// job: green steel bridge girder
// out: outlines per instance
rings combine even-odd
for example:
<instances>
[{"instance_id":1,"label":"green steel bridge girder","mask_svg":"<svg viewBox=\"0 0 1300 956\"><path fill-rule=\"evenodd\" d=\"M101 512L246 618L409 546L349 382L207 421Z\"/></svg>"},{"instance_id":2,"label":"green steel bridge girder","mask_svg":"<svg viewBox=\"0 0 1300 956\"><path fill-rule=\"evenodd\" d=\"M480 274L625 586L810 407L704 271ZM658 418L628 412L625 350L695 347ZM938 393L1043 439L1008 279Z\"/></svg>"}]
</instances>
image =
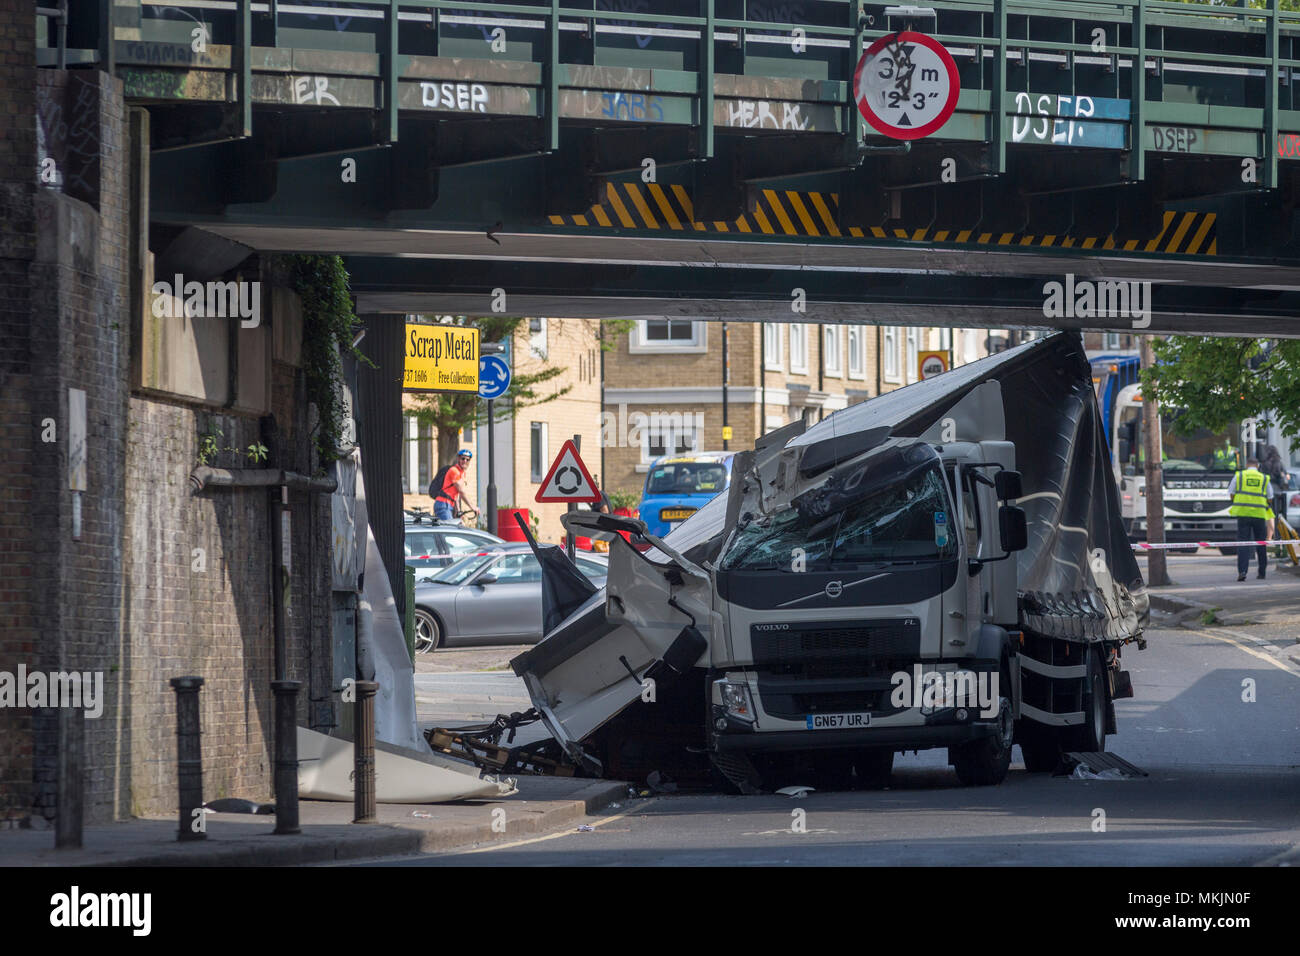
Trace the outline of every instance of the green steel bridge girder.
<instances>
[{"instance_id":1,"label":"green steel bridge girder","mask_svg":"<svg viewBox=\"0 0 1300 956\"><path fill-rule=\"evenodd\" d=\"M654 158L660 182L682 187L704 221L734 221L764 188L822 191L842 199L837 226L884 227L887 241L922 230L1027 235L1145 239L1159 232L1163 214L1189 201L1219 216L1215 254L1293 259L1291 208L1300 188L1300 111L1291 77L1300 74L1300 14L1141 0L937 0L937 21L912 24L940 38L957 57L964 87L955 113L942 130L903 153L865 126L850 96L852 68L864 43L905 24L885 18L885 4L822 0L804 4L804 24L741 19L739 0L664 0L652 14L585 11L555 0L514 3L356 0L353 17L308 17L238 1L233 14L200 0L185 17L154 4L114 3L114 42L84 53L114 68L132 102L150 107L155 151L154 216L173 223L204 216L244 224L281 216L334 228L363 222L474 230L500 222L536 230L585 228L572 220L600 202L606 183ZM358 179L342 194L340 163L355 160ZM1092 209L1140 224L1076 221ZM190 41L196 21L210 32L201 52ZM634 227L614 221L617 236Z\"/></svg>"}]
</instances>

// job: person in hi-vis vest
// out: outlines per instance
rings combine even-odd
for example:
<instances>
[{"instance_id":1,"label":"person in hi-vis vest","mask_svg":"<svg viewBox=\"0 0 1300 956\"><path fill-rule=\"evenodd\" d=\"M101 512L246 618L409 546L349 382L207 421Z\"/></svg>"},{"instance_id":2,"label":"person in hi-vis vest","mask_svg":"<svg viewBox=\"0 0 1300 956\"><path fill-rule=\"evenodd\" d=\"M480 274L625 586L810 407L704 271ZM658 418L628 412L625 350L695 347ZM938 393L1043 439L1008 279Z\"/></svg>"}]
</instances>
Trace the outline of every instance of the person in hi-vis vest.
<instances>
[{"instance_id":1,"label":"person in hi-vis vest","mask_svg":"<svg viewBox=\"0 0 1300 956\"><path fill-rule=\"evenodd\" d=\"M1252 457L1248 459L1246 468L1235 474L1229 489L1231 500L1230 514L1238 519L1238 540L1266 540L1272 536L1274 513L1270 505L1271 491L1269 478L1258 469L1258 460ZM1244 581L1250 564L1251 547L1237 547L1238 581ZM1258 578L1265 578L1267 563L1267 547L1258 544L1254 549L1258 557Z\"/></svg>"}]
</instances>

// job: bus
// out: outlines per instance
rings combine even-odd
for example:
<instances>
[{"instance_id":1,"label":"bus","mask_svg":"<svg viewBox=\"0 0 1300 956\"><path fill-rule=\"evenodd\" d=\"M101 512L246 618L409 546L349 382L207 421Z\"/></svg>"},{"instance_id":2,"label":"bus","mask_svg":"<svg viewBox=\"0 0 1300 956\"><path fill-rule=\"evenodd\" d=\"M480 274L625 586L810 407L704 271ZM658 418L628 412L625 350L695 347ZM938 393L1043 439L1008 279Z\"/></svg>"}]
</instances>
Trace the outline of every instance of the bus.
<instances>
[{"instance_id":1,"label":"bus","mask_svg":"<svg viewBox=\"0 0 1300 956\"><path fill-rule=\"evenodd\" d=\"M1103 354L1091 358L1092 378L1098 401L1104 434L1106 435L1108 449L1114 425L1115 407L1119 391L1139 382L1140 359L1135 355ZM1119 473L1117 468L1116 473L1118 482Z\"/></svg>"}]
</instances>

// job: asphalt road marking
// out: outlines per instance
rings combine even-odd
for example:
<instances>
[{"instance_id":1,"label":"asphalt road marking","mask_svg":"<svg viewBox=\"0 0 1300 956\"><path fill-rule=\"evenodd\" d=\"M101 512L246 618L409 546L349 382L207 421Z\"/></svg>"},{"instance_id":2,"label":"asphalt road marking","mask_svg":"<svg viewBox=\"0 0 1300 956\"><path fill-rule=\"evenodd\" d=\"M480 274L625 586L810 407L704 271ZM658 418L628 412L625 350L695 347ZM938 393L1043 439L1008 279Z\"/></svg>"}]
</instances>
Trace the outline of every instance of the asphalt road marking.
<instances>
[{"instance_id":1,"label":"asphalt road marking","mask_svg":"<svg viewBox=\"0 0 1300 956\"><path fill-rule=\"evenodd\" d=\"M1208 629L1196 628L1193 632L1233 645L1244 652L1260 659L1295 677L1300 678L1300 672L1281 662L1271 655L1247 646L1240 642L1245 641L1255 642L1254 638L1217 626L1212 634ZM1233 640L1234 637L1241 640Z\"/></svg>"},{"instance_id":2,"label":"asphalt road marking","mask_svg":"<svg viewBox=\"0 0 1300 956\"><path fill-rule=\"evenodd\" d=\"M537 837L505 843L491 845L463 851L463 853L479 853L534 844L572 835L578 831L572 829L567 829ZM658 797L652 797L623 812L585 824L594 827L601 827L624 818L635 812L639 812L646 807L657 801Z\"/></svg>"}]
</instances>

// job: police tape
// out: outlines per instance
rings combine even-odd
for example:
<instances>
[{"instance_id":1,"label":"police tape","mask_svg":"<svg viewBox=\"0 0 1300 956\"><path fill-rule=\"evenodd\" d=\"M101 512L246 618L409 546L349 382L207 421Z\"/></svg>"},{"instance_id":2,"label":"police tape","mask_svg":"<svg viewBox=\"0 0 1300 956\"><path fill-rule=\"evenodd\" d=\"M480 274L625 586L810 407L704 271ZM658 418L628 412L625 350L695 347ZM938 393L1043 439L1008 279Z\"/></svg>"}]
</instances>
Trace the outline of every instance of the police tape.
<instances>
[{"instance_id":1,"label":"police tape","mask_svg":"<svg viewBox=\"0 0 1300 956\"><path fill-rule=\"evenodd\" d=\"M1274 539L1272 540L1224 541L1204 541L1151 544L1144 542L1137 542L1132 545L1134 550L1142 551L1180 549L1186 549L1198 547L1214 548L1233 547L1266 546L1296 546L1294 541Z\"/></svg>"}]
</instances>

